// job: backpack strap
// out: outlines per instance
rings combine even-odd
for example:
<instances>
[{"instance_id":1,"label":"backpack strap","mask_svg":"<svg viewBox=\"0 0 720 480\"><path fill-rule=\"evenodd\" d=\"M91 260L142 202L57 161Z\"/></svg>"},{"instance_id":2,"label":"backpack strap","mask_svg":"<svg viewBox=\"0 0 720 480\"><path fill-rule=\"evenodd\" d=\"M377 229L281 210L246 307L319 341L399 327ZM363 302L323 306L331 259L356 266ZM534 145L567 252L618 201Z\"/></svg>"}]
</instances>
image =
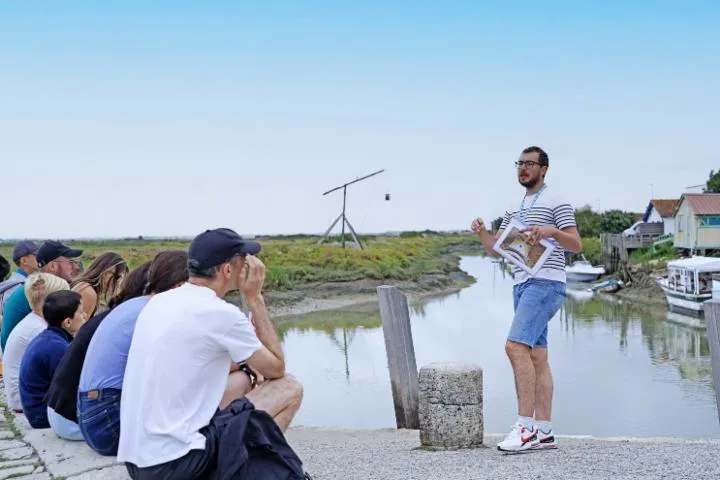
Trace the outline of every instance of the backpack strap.
<instances>
[{"instance_id":1,"label":"backpack strap","mask_svg":"<svg viewBox=\"0 0 720 480\"><path fill-rule=\"evenodd\" d=\"M5 292L18 285L25 283L25 282L24 278L23 280L8 280L0 283L0 295L3 295Z\"/></svg>"}]
</instances>

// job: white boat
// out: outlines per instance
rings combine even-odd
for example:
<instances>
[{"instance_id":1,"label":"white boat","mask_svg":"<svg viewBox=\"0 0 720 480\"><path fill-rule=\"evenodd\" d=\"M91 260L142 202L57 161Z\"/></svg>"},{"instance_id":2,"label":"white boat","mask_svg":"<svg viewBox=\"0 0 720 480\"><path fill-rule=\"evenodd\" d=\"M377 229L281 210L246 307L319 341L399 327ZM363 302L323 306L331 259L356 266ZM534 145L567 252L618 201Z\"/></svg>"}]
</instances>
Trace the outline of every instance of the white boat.
<instances>
[{"instance_id":1,"label":"white boat","mask_svg":"<svg viewBox=\"0 0 720 480\"><path fill-rule=\"evenodd\" d=\"M568 281L585 282L591 282L596 280L605 273L605 269L601 266L593 267L592 264L583 257L583 259L572 263L571 265L566 267L566 275Z\"/></svg>"},{"instance_id":2,"label":"white boat","mask_svg":"<svg viewBox=\"0 0 720 480\"><path fill-rule=\"evenodd\" d=\"M668 276L659 280L660 285L664 291L671 311L686 312L700 315L704 315L704 302L712 298L713 288L712 273L720 273L720 258L695 256L688 258L671 261L667 264Z\"/></svg>"}]
</instances>

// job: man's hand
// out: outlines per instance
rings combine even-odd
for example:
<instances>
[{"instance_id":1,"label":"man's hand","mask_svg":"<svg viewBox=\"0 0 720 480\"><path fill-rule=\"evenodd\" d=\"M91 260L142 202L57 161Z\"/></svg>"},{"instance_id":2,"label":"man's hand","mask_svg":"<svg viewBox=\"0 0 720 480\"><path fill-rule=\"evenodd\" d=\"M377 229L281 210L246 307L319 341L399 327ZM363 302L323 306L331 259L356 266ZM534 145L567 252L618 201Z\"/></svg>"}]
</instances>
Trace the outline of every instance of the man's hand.
<instances>
[{"instance_id":1,"label":"man's hand","mask_svg":"<svg viewBox=\"0 0 720 480\"><path fill-rule=\"evenodd\" d=\"M487 231L483 220L479 218L477 218L471 223L471 228L473 232L479 235Z\"/></svg>"},{"instance_id":2,"label":"man's hand","mask_svg":"<svg viewBox=\"0 0 720 480\"><path fill-rule=\"evenodd\" d=\"M246 271L241 280L239 288L240 290L248 301L260 297L265 277L265 267L261 260L256 257L248 254L245 258L244 268Z\"/></svg>"},{"instance_id":3,"label":"man's hand","mask_svg":"<svg viewBox=\"0 0 720 480\"><path fill-rule=\"evenodd\" d=\"M529 239L529 243L533 244L537 244L540 240L546 238L553 237L557 234L559 230L552 226L530 226L520 231L523 233L528 233L530 238Z\"/></svg>"}]
</instances>

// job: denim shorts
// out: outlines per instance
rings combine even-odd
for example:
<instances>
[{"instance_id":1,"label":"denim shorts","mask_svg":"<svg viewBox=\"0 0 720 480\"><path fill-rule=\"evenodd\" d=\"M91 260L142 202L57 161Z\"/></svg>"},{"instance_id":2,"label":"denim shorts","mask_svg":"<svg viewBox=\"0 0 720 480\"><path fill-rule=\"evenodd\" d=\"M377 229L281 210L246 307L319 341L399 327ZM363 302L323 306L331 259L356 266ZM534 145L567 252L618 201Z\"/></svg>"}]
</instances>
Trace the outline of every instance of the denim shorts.
<instances>
[{"instance_id":1,"label":"denim shorts","mask_svg":"<svg viewBox=\"0 0 720 480\"><path fill-rule=\"evenodd\" d=\"M108 388L99 390L92 390L88 392L78 392L78 424L85 440L91 449L104 456L116 456L119 443L121 390L117 389Z\"/></svg>"},{"instance_id":2,"label":"denim shorts","mask_svg":"<svg viewBox=\"0 0 720 480\"><path fill-rule=\"evenodd\" d=\"M530 279L525 282L514 286L513 295L515 314L508 336L508 340L534 347L547 348L548 323L559 310L566 300L566 286L563 282L541 279Z\"/></svg>"}]
</instances>

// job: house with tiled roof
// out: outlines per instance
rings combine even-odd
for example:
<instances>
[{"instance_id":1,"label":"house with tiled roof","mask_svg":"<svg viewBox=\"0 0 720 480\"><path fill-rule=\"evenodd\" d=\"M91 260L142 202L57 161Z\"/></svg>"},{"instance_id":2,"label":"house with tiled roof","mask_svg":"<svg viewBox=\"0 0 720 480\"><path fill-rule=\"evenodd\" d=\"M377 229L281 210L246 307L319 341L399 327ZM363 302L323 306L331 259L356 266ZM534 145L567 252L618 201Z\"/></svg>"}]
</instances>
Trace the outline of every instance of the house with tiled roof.
<instances>
[{"instance_id":1,"label":"house with tiled roof","mask_svg":"<svg viewBox=\"0 0 720 480\"><path fill-rule=\"evenodd\" d=\"M663 235L675 234L675 212L680 202L680 199L652 199L649 203L643 216L642 221L646 223L663 223Z\"/></svg>"},{"instance_id":2,"label":"house with tiled roof","mask_svg":"<svg viewBox=\"0 0 720 480\"><path fill-rule=\"evenodd\" d=\"M720 194L705 194L687 193L682 195L675 213L675 226L674 247L702 251L712 249L720 249Z\"/></svg>"}]
</instances>

